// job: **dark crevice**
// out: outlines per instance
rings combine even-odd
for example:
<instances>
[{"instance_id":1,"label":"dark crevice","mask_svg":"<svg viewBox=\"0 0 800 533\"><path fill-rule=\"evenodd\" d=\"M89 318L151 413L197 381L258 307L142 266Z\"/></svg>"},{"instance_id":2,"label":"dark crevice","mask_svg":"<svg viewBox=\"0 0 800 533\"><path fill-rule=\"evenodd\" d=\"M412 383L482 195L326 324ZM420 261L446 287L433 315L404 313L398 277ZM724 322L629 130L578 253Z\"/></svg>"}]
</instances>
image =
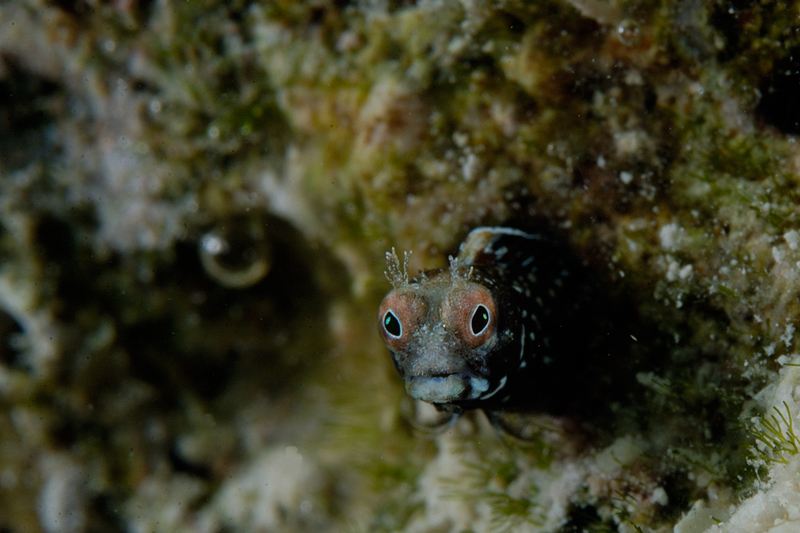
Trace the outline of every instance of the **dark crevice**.
<instances>
[{"instance_id":1,"label":"dark crevice","mask_svg":"<svg viewBox=\"0 0 800 533\"><path fill-rule=\"evenodd\" d=\"M794 49L781 61L774 66L771 72L759 87L761 98L757 108L757 113L770 125L787 134L800 134L800 49Z\"/></svg>"},{"instance_id":2,"label":"dark crevice","mask_svg":"<svg viewBox=\"0 0 800 533\"><path fill-rule=\"evenodd\" d=\"M25 167L34 159L48 159L55 150L46 129L53 121L50 102L60 90L59 85L29 72L13 61L5 57L0 57L8 73L7 77L0 79L0 168L15 170Z\"/></svg>"},{"instance_id":3,"label":"dark crevice","mask_svg":"<svg viewBox=\"0 0 800 533\"><path fill-rule=\"evenodd\" d=\"M16 345L22 339L23 331L19 324L16 322L12 316L0 310L0 363L8 367L13 368L18 367L22 365L20 351Z\"/></svg>"}]
</instances>

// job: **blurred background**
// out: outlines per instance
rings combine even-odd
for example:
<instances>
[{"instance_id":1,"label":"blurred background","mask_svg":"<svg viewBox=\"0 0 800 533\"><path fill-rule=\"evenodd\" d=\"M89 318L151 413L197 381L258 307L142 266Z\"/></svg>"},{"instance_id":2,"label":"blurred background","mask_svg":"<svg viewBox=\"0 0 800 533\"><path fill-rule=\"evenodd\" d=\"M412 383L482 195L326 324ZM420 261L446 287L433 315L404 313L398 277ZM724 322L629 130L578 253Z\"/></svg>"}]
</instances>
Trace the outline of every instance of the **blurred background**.
<instances>
[{"instance_id":1,"label":"blurred background","mask_svg":"<svg viewBox=\"0 0 800 533\"><path fill-rule=\"evenodd\" d=\"M593 0L371 0L349 1L5 0L0 3L0 532L450 531L612 532L733 530L760 532L800 514L789 495L797 482L795 319L798 311L800 118L800 5L796 2ZM377 333L376 311L389 285L383 274L387 249L413 250L410 271L444 266L472 227L504 224L554 233L602 282L610 299L629 310L609 354L642 365L634 374L610 382L614 397L590 396L568 379L555 385L601 413L596 419L525 413L516 436L495 431L481 413L468 413L439 434L414 429L429 414L408 400Z\"/></svg>"}]
</instances>

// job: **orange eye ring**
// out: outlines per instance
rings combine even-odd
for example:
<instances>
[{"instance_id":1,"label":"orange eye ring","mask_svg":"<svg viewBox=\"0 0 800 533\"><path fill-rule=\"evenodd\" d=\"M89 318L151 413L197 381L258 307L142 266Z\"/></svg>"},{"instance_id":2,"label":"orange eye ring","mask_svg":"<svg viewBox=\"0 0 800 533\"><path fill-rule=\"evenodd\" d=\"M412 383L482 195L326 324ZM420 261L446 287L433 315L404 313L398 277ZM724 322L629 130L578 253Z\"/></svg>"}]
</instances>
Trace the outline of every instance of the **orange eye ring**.
<instances>
[{"instance_id":1,"label":"orange eye ring","mask_svg":"<svg viewBox=\"0 0 800 533\"><path fill-rule=\"evenodd\" d=\"M486 288L477 284L471 284L461 289L453 292L448 298L443 309L443 321L454 326L459 338L469 346L474 347L482 346L493 338L497 325L497 315L494 300Z\"/></svg>"},{"instance_id":2,"label":"orange eye ring","mask_svg":"<svg viewBox=\"0 0 800 533\"><path fill-rule=\"evenodd\" d=\"M425 315L427 307L424 301L417 296L408 292L392 291L384 300L381 305L378 316L380 333L384 341L390 348L395 349L407 342L420 321Z\"/></svg>"}]
</instances>

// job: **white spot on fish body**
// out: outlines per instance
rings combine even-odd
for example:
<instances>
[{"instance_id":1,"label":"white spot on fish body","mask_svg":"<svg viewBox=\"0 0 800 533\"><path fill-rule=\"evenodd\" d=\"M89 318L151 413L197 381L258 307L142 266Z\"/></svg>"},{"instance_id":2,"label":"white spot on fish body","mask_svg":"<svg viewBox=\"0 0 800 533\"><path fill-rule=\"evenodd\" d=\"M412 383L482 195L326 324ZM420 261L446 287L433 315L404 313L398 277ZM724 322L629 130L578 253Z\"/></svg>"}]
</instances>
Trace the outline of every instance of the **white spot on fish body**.
<instances>
[{"instance_id":1,"label":"white spot on fish body","mask_svg":"<svg viewBox=\"0 0 800 533\"><path fill-rule=\"evenodd\" d=\"M470 395L470 399L475 399L480 397L482 393L486 391L489 385L487 379L473 377L469 379L472 392ZM497 389L494 391L490 395L497 391ZM504 383L501 384L504 385Z\"/></svg>"},{"instance_id":2,"label":"white spot on fish body","mask_svg":"<svg viewBox=\"0 0 800 533\"><path fill-rule=\"evenodd\" d=\"M480 397L482 398L480 399L487 399L491 397L504 387L507 381L507 376L504 376L500 381L498 386L495 390L490 393Z\"/></svg>"}]
</instances>

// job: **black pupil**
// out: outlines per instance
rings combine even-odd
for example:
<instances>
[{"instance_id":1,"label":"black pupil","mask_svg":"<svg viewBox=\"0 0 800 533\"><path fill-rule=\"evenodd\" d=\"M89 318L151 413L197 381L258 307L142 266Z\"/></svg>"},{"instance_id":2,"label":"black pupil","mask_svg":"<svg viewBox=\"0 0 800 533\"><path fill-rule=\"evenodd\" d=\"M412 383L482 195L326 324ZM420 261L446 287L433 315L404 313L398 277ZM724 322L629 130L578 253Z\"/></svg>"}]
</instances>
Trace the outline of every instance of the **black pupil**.
<instances>
[{"instance_id":1,"label":"black pupil","mask_svg":"<svg viewBox=\"0 0 800 533\"><path fill-rule=\"evenodd\" d=\"M401 326L399 321L395 315L390 311L385 314L384 320L384 328L388 334L395 337L399 337L401 334Z\"/></svg>"},{"instance_id":2,"label":"black pupil","mask_svg":"<svg viewBox=\"0 0 800 533\"><path fill-rule=\"evenodd\" d=\"M489 312L487 308L482 305L478 305L475 310L472 316L471 325L472 334L477 335L483 332L484 329L488 326L489 322Z\"/></svg>"}]
</instances>

